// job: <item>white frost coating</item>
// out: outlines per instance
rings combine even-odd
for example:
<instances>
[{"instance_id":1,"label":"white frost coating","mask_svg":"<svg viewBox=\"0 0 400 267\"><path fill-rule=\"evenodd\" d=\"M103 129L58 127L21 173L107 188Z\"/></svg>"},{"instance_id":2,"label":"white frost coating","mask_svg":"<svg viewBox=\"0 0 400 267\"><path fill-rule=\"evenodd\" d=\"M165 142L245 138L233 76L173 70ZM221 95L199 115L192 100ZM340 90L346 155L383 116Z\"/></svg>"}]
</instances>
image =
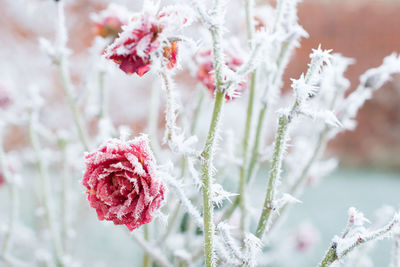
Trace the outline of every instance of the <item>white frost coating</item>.
<instances>
[{"instance_id":1,"label":"white frost coating","mask_svg":"<svg viewBox=\"0 0 400 267\"><path fill-rule=\"evenodd\" d=\"M345 128L350 130L354 129L356 125L355 118L359 109L363 106L364 103L372 97L372 92L380 88L385 82L389 81L392 75L395 74L400 73L400 57L395 54L392 54L384 59L382 65L378 67L367 70L360 78L360 84L355 91L350 94L341 104L338 111L342 112L342 118L340 118Z\"/></svg>"},{"instance_id":2,"label":"white frost coating","mask_svg":"<svg viewBox=\"0 0 400 267\"><path fill-rule=\"evenodd\" d=\"M275 207L277 212L284 206L288 204L293 204L302 203L302 201L301 201L289 194L285 193L284 193L281 198L277 199L274 204Z\"/></svg>"},{"instance_id":3,"label":"white frost coating","mask_svg":"<svg viewBox=\"0 0 400 267\"><path fill-rule=\"evenodd\" d=\"M194 158L190 157L187 157L187 159L188 169L194 182L196 188L199 189L200 189L202 185L202 181L201 181L199 172L196 169L194 165Z\"/></svg>"},{"instance_id":4,"label":"white frost coating","mask_svg":"<svg viewBox=\"0 0 400 267\"><path fill-rule=\"evenodd\" d=\"M146 171L144 169L142 164L135 155L126 153L125 156L131 164L134 170L134 173L142 177L146 175Z\"/></svg>"},{"instance_id":5,"label":"white frost coating","mask_svg":"<svg viewBox=\"0 0 400 267\"><path fill-rule=\"evenodd\" d=\"M212 186L211 191L212 189L212 201L216 206L220 207L222 204L224 200L229 200L227 201L231 202L230 197L237 196L238 194L225 191L221 185L217 183L213 183Z\"/></svg>"},{"instance_id":6,"label":"white frost coating","mask_svg":"<svg viewBox=\"0 0 400 267\"><path fill-rule=\"evenodd\" d=\"M187 197L183 191L182 188L183 187L175 178L170 176L169 174L164 172L160 172L160 176L165 182L167 184L171 187L173 191L179 199L182 205L188 213L189 215L193 217L194 221L198 227L203 228L203 219L196 207L195 207Z\"/></svg>"},{"instance_id":7,"label":"white frost coating","mask_svg":"<svg viewBox=\"0 0 400 267\"><path fill-rule=\"evenodd\" d=\"M241 253L241 248L237 245L234 239L231 235L230 230L233 228L229 224L225 222L222 222L217 225L217 229L218 229L223 239L225 244L229 249L230 253L238 260L241 262L245 262L246 261L244 256L242 252Z\"/></svg>"},{"instance_id":8,"label":"white frost coating","mask_svg":"<svg viewBox=\"0 0 400 267\"><path fill-rule=\"evenodd\" d=\"M355 226L363 226L365 222L366 223L370 223L370 221L366 218L365 218L363 213L359 211L355 208L354 207L350 207L348 211L349 221L349 223L353 224Z\"/></svg>"},{"instance_id":9,"label":"white frost coating","mask_svg":"<svg viewBox=\"0 0 400 267\"><path fill-rule=\"evenodd\" d=\"M261 240L252 234L250 233L246 233L245 236L244 243L245 247L245 251L244 253L247 260L247 264L244 266L247 266L252 267L257 265L257 260L259 257L259 255L263 246L263 244Z\"/></svg>"},{"instance_id":10,"label":"white frost coating","mask_svg":"<svg viewBox=\"0 0 400 267\"><path fill-rule=\"evenodd\" d=\"M342 125L333 112L328 110L315 110L308 106L306 107L302 107L300 111L301 114L311 118L314 120L317 120L322 121L327 124L334 127L342 127Z\"/></svg>"}]
</instances>

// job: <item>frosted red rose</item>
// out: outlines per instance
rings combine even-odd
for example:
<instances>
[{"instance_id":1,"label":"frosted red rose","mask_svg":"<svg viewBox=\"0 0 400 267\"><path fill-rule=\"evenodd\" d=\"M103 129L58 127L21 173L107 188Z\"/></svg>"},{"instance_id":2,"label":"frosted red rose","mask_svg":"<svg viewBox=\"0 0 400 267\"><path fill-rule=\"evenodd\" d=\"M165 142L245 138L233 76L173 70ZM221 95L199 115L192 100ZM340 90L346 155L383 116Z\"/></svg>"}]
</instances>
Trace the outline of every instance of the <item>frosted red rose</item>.
<instances>
[{"instance_id":1,"label":"frosted red rose","mask_svg":"<svg viewBox=\"0 0 400 267\"><path fill-rule=\"evenodd\" d=\"M215 94L216 84L214 69L213 62L213 56L211 50L207 50L200 53L196 56L196 61L198 65L197 74L197 78L209 91L213 95ZM244 63L239 57L235 56L231 53L226 53L226 64L231 70L235 71ZM237 91L241 92L245 90L247 86L246 82L240 82L238 85L238 89ZM235 99L237 97L234 95L225 94L226 101Z\"/></svg>"},{"instance_id":2,"label":"frosted red rose","mask_svg":"<svg viewBox=\"0 0 400 267\"><path fill-rule=\"evenodd\" d=\"M119 37L106 49L106 58L114 61L119 67L123 71L128 74L136 73L141 77L149 71L156 58L160 59L168 69L175 68L178 50L177 42L169 42L164 34L169 25L168 22L171 18L168 13L162 13L158 16L148 12L144 12L139 15L133 17L130 23L125 27ZM187 23L184 20L182 24Z\"/></svg>"},{"instance_id":3,"label":"frosted red rose","mask_svg":"<svg viewBox=\"0 0 400 267\"><path fill-rule=\"evenodd\" d=\"M156 163L148 143L147 137L141 136L131 141L125 142L116 139L112 139L108 141L96 151L86 156L86 169L82 183L87 189L88 199L92 208L96 209L97 215L99 220L107 220L112 221L117 225L126 225L130 231L152 221L154 211L160 208L163 200L166 189L164 185L158 178L156 170Z\"/></svg>"}]
</instances>

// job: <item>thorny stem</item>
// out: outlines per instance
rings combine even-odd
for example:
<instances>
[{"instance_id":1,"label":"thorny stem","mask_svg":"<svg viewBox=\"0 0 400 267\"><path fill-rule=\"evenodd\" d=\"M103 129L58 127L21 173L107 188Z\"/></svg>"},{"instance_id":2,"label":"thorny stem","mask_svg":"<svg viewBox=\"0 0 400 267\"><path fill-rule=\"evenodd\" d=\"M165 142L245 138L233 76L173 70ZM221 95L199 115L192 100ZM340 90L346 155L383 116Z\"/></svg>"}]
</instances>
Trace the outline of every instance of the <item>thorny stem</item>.
<instances>
[{"instance_id":1,"label":"thorny stem","mask_svg":"<svg viewBox=\"0 0 400 267\"><path fill-rule=\"evenodd\" d=\"M264 125L265 116L267 112L268 108L267 100L266 100L264 95L263 100L262 106L259 112L254 144L248 170L247 177L247 182L249 183L255 173L256 167L259 159L260 153L259 154L260 147L260 143L262 136L262 132ZM286 56L289 51L289 45L286 41L282 46L280 54L277 60L277 66L278 72L274 76L271 84L269 90L274 90L278 85L278 81L280 80L283 73L283 60ZM268 91L265 91L265 95L266 93Z\"/></svg>"},{"instance_id":2,"label":"thorny stem","mask_svg":"<svg viewBox=\"0 0 400 267\"><path fill-rule=\"evenodd\" d=\"M204 98L204 94L202 90L201 89L199 100L194 111L190 131L191 136L195 133L199 116ZM158 244L162 244L168 237L178 220L177 219L179 216L181 210L180 205L175 208L173 215L172 220L169 224L167 230L163 236L162 236L158 242ZM183 179L186 173L187 159L185 155L183 155L181 165L181 178ZM188 220L187 224L192 225L191 217L188 217Z\"/></svg>"},{"instance_id":3,"label":"thorny stem","mask_svg":"<svg viewBox=\"0 0 400 267\"><path fill-rule=\"evenodd\" d=\"M246 186L246 176L248 161L248 150L252 118L254 106L254 102L256 83L256 71L254 70L251 74L250 88L246 119L242 147L242 164L240 167L239 195L239 201L241 212L241 220L240 227L242 231L246 231L246 213L247 215L246 206L245 194ZM252 13L253 5L253 0L245 0L246 22L247 27L248 41L250 42L253 36L254 26ZM250 47L252 45L249 43Z\"/></svg>"},{"instance_id":4,"label":"thorny stem","mask_svg":"<svg viewBox=\"0 0 400 267\"><path fill-rule=\"evenodd\" d=\"M19 202L18 199L18 193L16 188L15 181L12 181L9 170L8 170L5 158L3 146L3 137L1 133L2 129L0 129L0 172L3 176L4 180L5 180L9 191L10 196L9 219L7 232L5 235L2 247L1 254L5 256L11 246L15 225L17 218Z\"/></svg>"},{"instance_id":5,"label":"thorny stem","mask_svg":"<svg viewBox=\"0 0 400 267\"><path fill-rule=\"evenodd\" d=\"M377 230L365 234L361 234L355 239L351 245L350 245L339 254L337 250L338 244L334 241L330 248L328 250L320 263L317 267L327 267L331 265L335 261L343 258L354 249L363 244L370 241L377 240L383 237L387 234L392 231L392 230L399 222L399 215L395 213L395 215L391 222L385 226Z\"/></svg>"},{"instance_id":6,"label":"thorny stem","mask_svg":"<svg viewBox=\"0 0 400 267\"><path fill-rule=\"evenodd\" d=\"M217 80L217 88L213 113L208 135L207 139L202 155L202 160L201 164L202 168L202 180L203 184L202 188L203 194L203 211L204 225L205 247L206 267L215 267L214 258L214 248L213 239L215 228L213 221L213 214L212 191L212 166L213 156L218 125L220 120L222 107L224 102L225 95L225 91L220 91L220 81Z\"/></svg>"},{"instance_id":7,"label":"thorny stem","mask_svg":"<svg viewBox=\"0 0 400 267\"><path fill-rule=\"evenodd\" d=\"M202 175L203 211L204 229L205 263L206 267L215 267L214 254L214 236L215 228L213 220L212 184L213 183L212 174L214 153L216 142L216 138L221 116L221 113L225 98L226 90L222 88L223 84L222 69L224 64L222 54L222 49L221 44L222 38L220 25L213 25L210 29L213 42L213 52L216 84L214 108L206 142L202 154L201 153L202 159L201 163ZM216 5L218 6L219 0L217 0Z\"/></svg>"},{"instance_id":8,"label":"thorny stem","mask_svg":"<svg viewBox=\"0 0 400 267\"><path fill-rule=\"evenodd\" d=\"M288 126L290 122L288 116L282 115L279 119L277 134L275 142L274 151L267 190L267 192L261 217L260 217L255 235L261 240L269 223L270 217L274 208L274 204L273 202L275 198L276 183L280 175L282 162L283 158L283 154L286 144Z\"/></svg>"},{"instance_id":9,"label":"thorny stem","mask_svg":"<svg viewBox=\"0 0 400 267\"><path fill-rule=\"evenodd\" d=\"M149 243L138 235L139 234L135 232L131 232L131 234L133 238L142 249L156 262L161 266L164 267L173 267L173 266L163 255L159 250L160 249L156 248Z\"/></svg>"},{"instance_id":10,"label":"thorny stem","mask_svg":"<svg viewBox=\"0 0 400 267\"><path fill-rule=\"evenodd\" d=\"M312 155L304 167L299 176L294 180L294 184L290 187L289 192L290 195L295 195L299 189L299 187L303 184L306 177L315 160L317 159L324 149L324 148L329 140L327 140L328 132L329 134L329 129L328 125L325 125L323 130L319 134L317 142ZM280 216L275 218L272 223L271 227L275 226L284 211L288 208L288 204L286 204L281 207L279 211L277 212ZM331 101L329 108L331 111L334 107L337 99L338 91L336 91Z\"/></svg>"},{"instance_id":11,"label":"thorny stem","mask_svg":"<svg viewBox=\"0 0 400 267\"><path fill-rule=\"evenodd\" d=\"M42 155L39 141L38 136L35 129L35 125L37 122L37 112L32 110L29 115L29 135L30 141L34 151L37 161L37 166L39 173L42 192L42 203L44 206L45 211L48 225L52 238L53 245L56 253L57 265L64 266L62 262L63 254L64 254L63 249L58 232L57 233L56 225L54 219L54 215L52 207L51 208L52 198L50 192L49 181L47 171L44 160Z\"/></svg>"}]
</instances>

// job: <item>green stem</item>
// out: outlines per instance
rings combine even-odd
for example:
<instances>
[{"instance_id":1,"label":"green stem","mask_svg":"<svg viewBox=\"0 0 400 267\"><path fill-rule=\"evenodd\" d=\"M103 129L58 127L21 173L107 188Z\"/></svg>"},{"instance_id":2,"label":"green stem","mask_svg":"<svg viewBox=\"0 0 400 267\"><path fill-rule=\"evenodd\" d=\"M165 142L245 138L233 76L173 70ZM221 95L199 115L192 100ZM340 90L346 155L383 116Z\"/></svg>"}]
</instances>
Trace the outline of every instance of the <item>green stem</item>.
<instances>
[{"instance_id":1,"label":"green stem","mask_svg":"<svg viewBox=\"0 0 400 267\"><path fill-rule=\"evenodd\" d=\"M248 151L252 118L254 107L254 103L256 83L256 71L254 70L251 74L249 98L248 100L247 113L243 138L242 149L242 164L240 168L239 193L239 201L241 212L240 230L245 231L246 229L246 217L247 212L246 205L245 193L246 189L246 176L248 161ZM251 44L250 42L253 36L254 26L252 14L253 0L245 0L245 6L246 22L249 45L251 48Z\"/></svg>"},{"instance_id":2,"label":"green stem","mask_svg":"<svg viewBox=\"0 0 400 267\"><path fill-rule=\"evenodd\" d=\"M41 151L42 151L36 131L34 126L37 121L37 114L35 111L31 111L29 121L29 135L30 141L34 151L37 161L37 167L39 172L42 194L42 203L44 206L47 221L48 225L51 235L54 249L55 249L57 264L59 266L63 266L62 259L64 254L63 249L54 219L53 209L51 208L52 198L50 193L50 189L48 175Z\"/></svg>"},{"instance_id":3,"label":"green stem","mask_svg":"<svg viewBox=\"0 0 400 267\"><path fill-rule=\"evenodd\" d=\"M243 161L240 170L239 194L239 201L241 212L241 225L240 227L243 232L245 230L246 208L245 192L246 184L246 176L248 161L248 149L249 145L250 133L252 118L255 92L256 74L255 70L251 75L250 93L249 98L247 112L247 116L246 120L244 136L243 141L243 146L242 157Z\"/></svg>"},{"instance_id":4,"label":"green stem","mask_svg":"<svg viewBox=\"0 0 400 267\"><path fill-rule=\"evenodd\" d=\"M265 116L267 109L267 104L263 104L263 105L259 113L256 132L255 140L253 149L249 165L247 175L247 183L249 183L252 179L260 154L259 149L260 151L260 141L261 139Z\"/></svg>"},{"instance_id":5,"label":"green stem","mask_svg":"<svg viewBox=\"0 0 400 267\"><path fill-rule=\"evenodd\" d=\"M225 91L220 91L220 80L217 80L217 86L213 113L211 122L205 146L202 155L202 162L201 166L202 170L202 180L203 184L202 188L203 196L203 208L204 230L206 267L215 267L214 258L214 243L213 238L215 229L213 221L212 185L212 174L211 174L216 135L220 119L225 96Z\"/></svg>"},{"instance_id":6,"label":"green stem","mask_svg":"<svg viewBox=\"0 0 400 267\"><path fill-rule=\"evenodd\" d=\"M323 259L319 265L317 266L320 267L327 267L331 265L334 261L338 259L338 257L336 252L336 248L337 246L335 242L329 249L326 253Z\"/></svg>"},{"instance_id":7,"label":"green stem","mask_svg":"<svg viewBox=\"0 0 400 267\"><path fill-rule=\"evenodd\" d=\"M205 252L205 263L206 267L214 267L216 264L214 260L214 240L213 240L215 228L213 220L212 183L213 185L212 173L214 152L215 148L217 131L218 131L222 108L223 106L226 92L226 88L222 88L223 83L222 68L224 66L221 42L222 44L221 26L217 24L218 25L213 25L209 28L213 42L213 63L215 71L215 78L216 82L215 87L215 99L213 113L205 145L202 154L201 166L202 174L203 214L204 228L203 227ZM218 0L215 3L217 8L219 1Z\"/></svg>"},{"instance_id":8,"label":"green stem","mask_svg":"<svg viewBox=\"0 0 400 267\"><path fill-rule=\"evenodd\" d=\"M145 267L151 267L152 263L151 264L151 259L148 253L144 251L143 260L142 266ZM144 227L144 239L147 241L149 241L150 238L149 233L149 226L147 223Z\"/></svg>"},{"instance_id":9,"label":"green stem","mask_svg":"<svg viewBox=\"0 0 400 267\"><path fill-rule=\"evenodd\" d=\"M286 144L286 139L288 126L290 121L286 115L282 115L279 119L279 123L275 142L274 151L268 185L267 192L261 216L259 220L256 232L256 236L261 240L265 232L266 228L269 223L270 217L274 208L273 200L275 199L276 183L280 175L284 149Z\"/></svg>"}]
</instances>

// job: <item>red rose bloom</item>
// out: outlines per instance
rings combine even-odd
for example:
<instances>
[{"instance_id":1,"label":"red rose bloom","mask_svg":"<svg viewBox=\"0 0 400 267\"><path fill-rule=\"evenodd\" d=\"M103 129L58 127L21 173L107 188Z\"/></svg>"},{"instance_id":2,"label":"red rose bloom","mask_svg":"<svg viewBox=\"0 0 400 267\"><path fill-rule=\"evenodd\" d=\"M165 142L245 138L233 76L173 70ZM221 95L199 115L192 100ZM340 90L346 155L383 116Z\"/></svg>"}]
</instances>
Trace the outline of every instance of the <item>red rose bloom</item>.
<instances>
[{"instance_id":1,"label":"red rose bloom","mask_svg":"<svg viewBox=\"0 0 400 267\"><path fill-rule=\"evenodd\" d=\"M196 57L197 64L198 62L197 78L209 91L213 96L215 93L215 89L216 89L215 85L216 83L213 62L213 58L211 50L207 50L198 54ZM226 53L227 58L226 59L226 64L231 70L236 71L244 62L239 58L230 53ZM240 82L238 91L244 91L247 86L246 82ZM225 97L227 101L235 99L237 97L226 94Z\"/></svg>"},{"instance_id":2,"label":"red rose bloom","mask_svg":"<svg viewBox=\"0 0 400 267\"><path fill-rule=\"evenodd\" d=\"M82 183L87 188L88 198L91 207L95 208L99 220L107 220L112 221L117 225L126 225L130 231L137 228L141 225L152 221L153 212L159 208L164 198L164 194L166 190L164 184L158 179L156 169L156 163L145 136L141 136L131 141L125 142L115 139L110 140L96 151L86 156L86 171Z\"/></svg>"},{"instance_id":3,"label":"red rose bloom","mask_svg":"<svg viewBox=\"0 0 400 267\"><path fill-rule=\"evenodd\" d=\"M169 43L166 39L160 37L167 25L165 22L166 18L164 14L161 16L155 16L144 11L140 16L134 17L130 23L124 28L119 38L114 41L106 50L106 58L112 60L119 65L119 68L127 74L137 73L141 77L150 70L154 57L161 57L166 66L171 69L176 65L177 49L177 43L173 42Z\"/></svg>"}]
</instances>

